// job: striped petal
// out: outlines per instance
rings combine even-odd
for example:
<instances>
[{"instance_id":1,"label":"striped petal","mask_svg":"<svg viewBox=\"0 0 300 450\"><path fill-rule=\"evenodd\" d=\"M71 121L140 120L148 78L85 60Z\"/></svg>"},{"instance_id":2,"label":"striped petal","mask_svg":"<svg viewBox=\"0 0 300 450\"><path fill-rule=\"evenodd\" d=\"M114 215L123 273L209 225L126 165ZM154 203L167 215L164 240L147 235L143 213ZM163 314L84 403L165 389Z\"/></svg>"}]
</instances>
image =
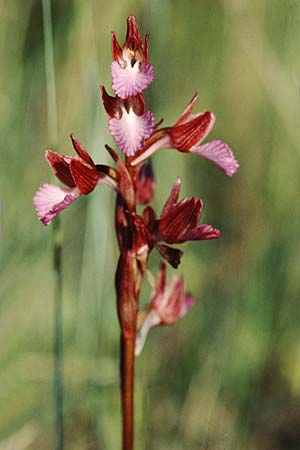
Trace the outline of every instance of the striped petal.
<instances>
[{"instance_id":1,"label":"striped petal","mask_svg":"<svg viewBox=\"0 0 300 450\"><path fill-rule=\"evenodd\" d=\"M66 185L71 188L75 187L75 183L72 177L69 166L70 162L66 156L59 155L58 153L51 150L45 150L45 157L51 169L55 175L60 181Z\"/></svg>"},{"instance_id":2,"label":"striped petal","mask_svg":"<svg viewBox=\"0 0 300 450\"><path fill-rule=\"evenodd\" d=\"M174 147L178 150L183 152L187 152L195 145L204 139L208 134L211 130L213 126L215 121L215 117L211 112L207 111L207 112L198 114L194 116L191 116L190 120L187 121L178 125L173 126L170 132L170 135L173 142Z\"/></svg>"},{"instance_id":3,"label":"striped petal","mask_svg":"<svg viewBox=\"0 0 300 450\"><path fill-rule=\"evenodd\" d=\"M93 191L97 184L100 175L95 166L88 165L82 160L76 158L72 158L70 165L70 169L73 178L77 186L81 193L86 195Z\"/></svg>"}]
</instances>

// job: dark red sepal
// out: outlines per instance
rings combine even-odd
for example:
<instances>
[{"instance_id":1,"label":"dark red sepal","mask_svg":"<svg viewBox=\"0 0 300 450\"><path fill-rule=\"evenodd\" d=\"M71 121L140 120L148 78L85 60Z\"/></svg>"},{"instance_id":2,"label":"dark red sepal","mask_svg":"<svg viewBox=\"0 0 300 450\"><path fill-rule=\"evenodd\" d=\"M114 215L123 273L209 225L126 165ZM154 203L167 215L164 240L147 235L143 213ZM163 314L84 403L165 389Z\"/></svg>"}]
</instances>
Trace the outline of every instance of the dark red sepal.
<instances>
[{"instance_id":1,"label":"dark red sepal","mask_svg":"<svg viewBox=\"0 0 300 450\"><path fill-rule=\"evenodd\" d=\"M60 181L66 185L71 188L74 188L76 185L72 177L69 166L69 162L66 161L64 157L55 152L51 150L46 150L45 155L45 157L51 169L55 175Z\"/></svg>"},{"instance_id":2,"label":"dark red sepal","mask_svg":"<svg viewBox=\"0 0 300 450\"><path fill-rule=\"evenodd\" d=\"M74 180L81 193L86 195L93 191L97 184L100 175L95 166L91 166L80 160L75 158L73 158L70 163L70 169Z\"/></svg>"},{"instance_id":3,"label":"dark red sepal","mask_svg":"<svg viewBox=\"0 0 300 450\"><path fill-rule=\"evenodd\" d=\"M161 213L161 217L165 216L172 208L175 204L176 206L179 197L181 185L181 178L177 177L175 182L172 187L171 191L167 200L164 205Z\"/></svg>"},{"instance_id":4,"label":"dark red sepal","mask_svg":"<svg viewBox=\"0 0 300 450\"><path fill-rule=\"evenodd\" d=\"M132 108L134 112L137 116L141 116L145 113L146 109L146 105L142 94L138 94L138 95L130 97L129 99L129 103Z\"/></svg>"},{"instance_id":5,"label":"dark red sepal","mask_svg":"<svg viewBox=\"0 0 300 450\"><path fill-rule=\"evenodd\" d=\"M71 133L70 136L74 148L78 155L87 163L93 166L94 165L93 161L86 150L75 137L73 133Z\"/></svg>"},{"instance_id":6,"label":"dark red sepal","mask_svg":"<svg viewBox=\"0 0 300 450\"><path fill-rule=\"evenodd\" d=\"M198 115L194 118L182 124L173 126L170 131L170 135L176 149L183 152L187 152L203 138L211 128L214 118L211 112L208 111Z\"/></svg>"},{"instance_id":7,"label":"dark red sepal","mask_svg":"<svg viewBox=\"0 0 300 450\"><path fill-rule=\"evenodd\" d=\"M129 16L127 19L127 26L126 41L124 45L124 47L126 47L134 51L142 47L142 40L139 31L136 19L134 16Z\"/></svg>"},{"instance_id":8,"label":"dark red sepal","mask_svg":"<svg viewBox=\"0 0 300 450\"><path fill-rule=\"evenodd\" d=\"M149 36L147 33L145 37L144 54L144 60L145 64L148 64L148 50Z\"/></svg>"},{"instance_id":9,"label":"dark red sepal","mask_svg":"<svg viewBox=\"0 0 300 450\"><path fill-rule=\"evenodd\" d=\"M119 101L117 97L110 96L103 85L100 85L100 89L102 94L102 98L103 104L107 114L108 114L110 118L115 118L113 117L120 118L121 116L121 109L119 105Z\"/></svg>"},{"instance_id":10,"label":"dark red sepal","mask_svg":"<svg viewBox=\"0 0 300 450\"><path fill-rule=\"evenodd\" d=\"M177 121L174 126L177 126L184 123L189 120L190 117L196 103L198 96L198 92L196 91L193 96L189 103Z\"/></svg>"},{"instance_id":11,"label":"dark red sepal","mask_svg":"<svg viewBox=\"0 0 300 450\"><path fill-rule=\"evenodd\" d=\"M117 61L121 59L122 57L122 49L118 42L116 37L115 32L112 32L112 53L113 59Z\"/></svg>"}]
</instances>

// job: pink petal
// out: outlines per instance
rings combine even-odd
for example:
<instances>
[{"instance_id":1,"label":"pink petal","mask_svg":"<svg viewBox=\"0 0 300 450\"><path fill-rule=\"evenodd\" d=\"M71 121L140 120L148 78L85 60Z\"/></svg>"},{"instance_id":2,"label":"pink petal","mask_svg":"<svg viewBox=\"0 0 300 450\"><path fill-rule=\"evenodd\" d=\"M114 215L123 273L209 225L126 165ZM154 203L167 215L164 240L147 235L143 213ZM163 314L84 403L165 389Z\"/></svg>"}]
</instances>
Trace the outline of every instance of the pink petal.
<instances>
[{"instance_id":1,"label":"pink petal","mask_svg":"<svg viewBox=\"0 0 300 450\"><path fill-rule=\"evenodd\" d=\"M219 140L215 140L201 146L195 146L190 149L190 152L209 160L222 169L227 176L231 176L237 172L239 165L232 152L228 145L223 142Z\"/></svg>"},{"instance_id":2,"label":"pink petal","mask_svg":"<svg viewBox=\"0 0 300 450\"><path fill-rule=\"evenodd\" d=\"M70 205L75 200L80 196L80 194L77 189L64 189L54 185L49 184L45 184L39 188L35 194L33 199L33 203L37 213L39 219L45 226L49 225L53 218L60 212Z\"/></svg>"},{"instance_id":3,"label":"pink petal","mask_svg":"<svg viewBox=\"0 0 300 450\"><path fill-rule=\"evenodd\" d=\"M131 108L128 113L123 107L122 109L122 115L121 119L113 118L109 119L109 130L119 148L120 148L125 155L132 156L143 146L145 139L149 137L153 130L154 124L154 114L150 111L145 112L142 116L137 116Z\"/></svg>"},{"instance_id":4,"label":"pink petal","mask_svg":"<svg viewBox=\"0 0 300 450\"><path fill-rule=\"evenodd\" d=\"M124 68L120 66L119 62L113 61L111 65L112 88L117 95L122 99L126 99L130 96L134 96L140 93L148 87L154 78L154 73L153 66L150 64L141 65L141 63L137 60L133 66L129 62L124 62L125 67Z\"/></svg>"}]
</instances>

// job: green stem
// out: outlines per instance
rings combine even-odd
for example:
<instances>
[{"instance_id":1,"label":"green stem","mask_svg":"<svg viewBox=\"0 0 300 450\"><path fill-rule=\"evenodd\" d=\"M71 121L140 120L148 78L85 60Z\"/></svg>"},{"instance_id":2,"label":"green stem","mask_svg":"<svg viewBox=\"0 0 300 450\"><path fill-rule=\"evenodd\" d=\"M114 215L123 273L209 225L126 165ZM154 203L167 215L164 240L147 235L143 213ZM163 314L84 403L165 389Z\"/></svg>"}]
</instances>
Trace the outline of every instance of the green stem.
<instances>
[{"instance_id":1,"label":"green stem","mask_svg":"<svg viewBox=\"0 0 300 450\"><path fill-rule=\"evenodd\" d=\"M55 413L55 450L63 450L64 446L63 413L63 343L62 304L62 231L59 217L55 218L53 226L53 266L55 277L54 308L54 341L53 345L54 359L54 391ZM55 73L51 7L51 0L42 0L43 18L44 38L45 71L46 77L47 99L47 109L48 129L50 144L55 148L57 145L57 113L56 96Z\"/></svg>"}]
</instances>

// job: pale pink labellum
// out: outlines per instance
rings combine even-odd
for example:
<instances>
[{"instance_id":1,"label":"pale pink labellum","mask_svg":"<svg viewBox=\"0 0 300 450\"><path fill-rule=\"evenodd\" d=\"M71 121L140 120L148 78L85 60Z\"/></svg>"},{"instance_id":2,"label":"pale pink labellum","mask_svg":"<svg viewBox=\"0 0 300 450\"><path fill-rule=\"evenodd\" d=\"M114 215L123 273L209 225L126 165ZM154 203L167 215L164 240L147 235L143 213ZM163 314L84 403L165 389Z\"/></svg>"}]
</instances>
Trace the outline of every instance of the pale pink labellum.
<instances>
[{"instance_id":1,"label":"pale pink labellum","mask_svg":"<svg viewBox=\"0 0 300 450\"><path fill-rule=\"evenodd\" d=\"M138 61L136 61L132 66L131 61L127 60L128 61L124 61L122 65L117 61L113 61L111 65L112 87L114 91L120 98L125 99L130 96L134 96L140 93L148 87L154 78L154 72L152 64L144 64Z\"/></svg>"},{"instance_id":2,"label":"pale pink labellum","mask_svg":"<svg viewBox=\"0 0 300 450\"><path fill-rule=\"evenodd\" d=\"M121 118L111 118L109 121L109 130L115 141L118 146L126 156L133 156L143 145L145 140L149 137L153 130L154 124L154 116L151 111L147 111L140 116L136 115L132 107L128 111L122 106L122 114Z\"/></svg>"},{"instance_id":3,"label":"pale pink labellum","mask_svg":"<svg viewBox=\"0 0 300 450\"><path fill-rule=\"evenodd\" d=\"M238 169L239 165L232 152L228 145L223 142L219 140L215 140L201 146L195 146L190 149L190 152L209 160L219 167L228 176L232 176Z\"/></svg>"},{"instance_id":4,"label":"pale pink labellum","mask_svg":"<svg viewBox=\"0 0 300 450\"><path fill-rule=\"evenodd\" d=\"M50 184L43 184L37 191L33 199L33 203L39 220L46 226L49 225L55 216L66 208L76 200L80 195L78 188L68 189L61 188L57 186Z\"/></svg>"}]
</instances>

